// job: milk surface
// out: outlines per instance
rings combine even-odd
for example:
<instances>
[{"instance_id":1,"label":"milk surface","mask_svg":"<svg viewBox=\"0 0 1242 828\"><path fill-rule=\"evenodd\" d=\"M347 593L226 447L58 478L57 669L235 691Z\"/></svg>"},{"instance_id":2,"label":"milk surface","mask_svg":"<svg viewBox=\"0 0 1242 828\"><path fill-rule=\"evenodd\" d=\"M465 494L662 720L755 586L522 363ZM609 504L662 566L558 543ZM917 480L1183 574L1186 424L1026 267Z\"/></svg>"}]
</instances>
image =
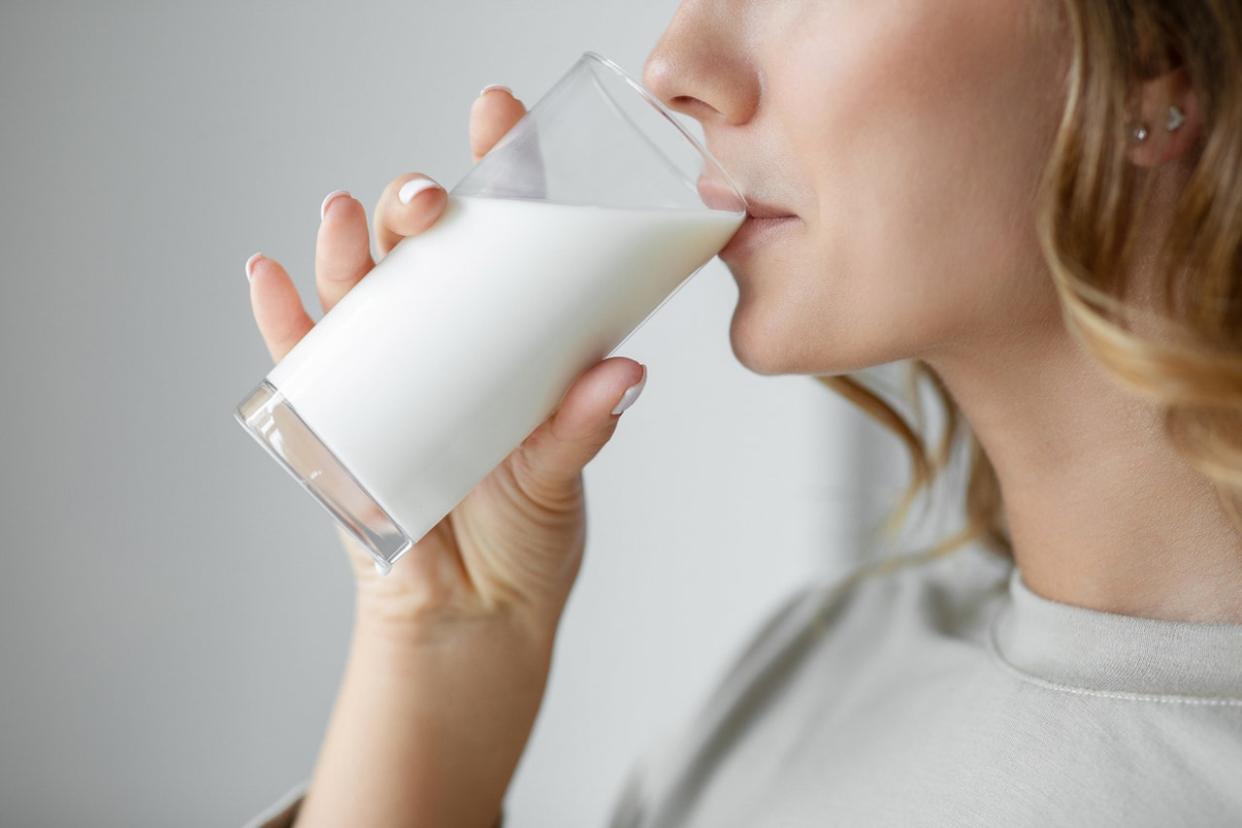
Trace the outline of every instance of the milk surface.
<instances>
[{"instance_id":1,"label":"milk surface","mask_svg":"<svg viewBox=\"0 0 1242 828\"><path fill-rule=\"evenodd\" d=\"M711 210L633 210L450 195L444 214L428 231L402 241L268 373L268 379L410 538L416 543L554 410L577 375L610 354L732 236L745 215Z\"/></svg>"}]
</instances>

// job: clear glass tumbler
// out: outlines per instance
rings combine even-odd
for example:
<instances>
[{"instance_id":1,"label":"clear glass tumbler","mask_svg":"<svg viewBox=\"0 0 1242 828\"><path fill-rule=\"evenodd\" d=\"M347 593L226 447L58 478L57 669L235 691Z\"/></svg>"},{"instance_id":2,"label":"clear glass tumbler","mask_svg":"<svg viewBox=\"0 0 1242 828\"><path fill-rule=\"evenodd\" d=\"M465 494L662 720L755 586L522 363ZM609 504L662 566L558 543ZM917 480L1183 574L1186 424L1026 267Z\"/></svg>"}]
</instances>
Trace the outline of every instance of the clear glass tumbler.
<instances>
[{"instance_id":1,"label":"clear glass tumbler","mask_svg":"<svg viewBox=\"0 0 1242 828\"><path fill-rule=\"evenodd\" d=\"M726 171L666 107L612 61L588 51L450 191L445 212L427 232L402 240L277 364L236 409L235 418L278 462L372 553L382 573L423 537L554 410L576 377L613 352L726 244L745 218L745 199Z\"/></svg>"}]
</instances>

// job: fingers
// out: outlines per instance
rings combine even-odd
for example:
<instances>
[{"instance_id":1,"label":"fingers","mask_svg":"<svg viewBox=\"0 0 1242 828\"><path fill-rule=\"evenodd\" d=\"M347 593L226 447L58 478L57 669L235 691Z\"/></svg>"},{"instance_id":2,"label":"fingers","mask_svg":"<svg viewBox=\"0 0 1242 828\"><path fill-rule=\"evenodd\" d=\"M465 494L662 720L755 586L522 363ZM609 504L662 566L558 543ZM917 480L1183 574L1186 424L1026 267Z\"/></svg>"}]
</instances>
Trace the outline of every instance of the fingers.
<instances>
[{"instance_id":1,"label":"fingers","mask_svg":"<svg viewBox=\"0 0 1242 828\"><path fill-rule=\"evenodd\" d=\"M313 322L305 310L295 286L284 268L276 261L257 253L246 264L246 272L249 279L252 310L260 333L274 361L278 361L313 327Z\"/></svg>"},{"instance_id":2,"label":"fingers","mask_svg":"<svg viewBox=\"0 0 1242 828\"><path fill-rule=\"evenodd\" d=\"M429 177L420 173L410 173L392 180L380 197L373 219L376 243L381 255L387 254L401 239L424 231L438 219L447 202L447 193L442 186ZM481 94L472 105L470 120L470 150L476 162L526 113L525 106L503 87L492 87Z\"/></svg>"},{"instance_id":3,"label":"fingers","mask_svg":"<svg viewBox=\"0 0 1242 828\"><path fill-rule=\"evenodd\" d=\"M375 265L371 255L367 218L362 204L347 192L338 190L328 195L321 204L321 222L317 237L315 260L316 287L323 310L327 312Z\"/></svg>"},{"instance_id":4,"label":"fingers","mask_svg":"<svg viewBox=\"0 0 1242 828\"><path fill-rule=\"evenodd\" d=\"M404 237L414 235L430 227L443 211L447 201L447 194L443 187L432 179L420 173L412 173L397 177L386 187L379 200L373 220L377 244L381 254L385 254Z\"/></svg>"},{"instance_id":5,"label":"fingers","mask_svg":"<svg viewBox=\"0 0 1242 828\"><path fill-rule=\"evenodd\" d=\"M316 287L322 307L326 313L375 266L368 239L366 213L361 204L347 192L337 190L326 197L321 206L321 223L317 237L315 263ZM247 263L252 309L263 340L274 360L280 359L314 326L290 278L280 263L256 253ZM437 182L421 173L410 173L392 180L381 196L373 217L376 244L381 255L387 254L401 239L424 231L438 219L447 202L447 191ZM470 120L470 147L476 162L527 113L525 106L504 87L488 87L472 104Z\"/></svg>"},{"instance_id":6,"label":"fingers","mask_svg":"<svg viewBox=\"0 0 1242 828\"><path fill-rule=\"evenodd\" d=\"M543 502L554 504L563 498L563 493L573 487L582 469L613 436L621 413L637 399L646 383L646 366L629 359L616 357L604 360L580 376L566 393L554 414L531 433L514 453L514 472L523 490L531 497Z\"/></svg>"},{"instance_id":7,"label":"fingers","mask_svg":"<svg viewBox=\"0 0 1242 828\"><path fill-rule=\"evenodd\" d=\"M472 104L470 130L471 149L476 163L521 121L528 110L504 87L488 87ZM533 125L521 139L507 149L510 153L505 186L511 191L520 192L529 198L543 198L547 196L547 183L539 137Z\"/></svg>"},{"instance_id":8,"label":"fingers","mask_svg":"<svg viewBox=\"0 0 1242 828\"><path fill-rule=\"evenodd\" d=\"M505 87L494 86L486 88L472 104L470 115L469 132L469 139L473 160L478 162L526 113L526 107Z\"/></svg>"}]
</instances>

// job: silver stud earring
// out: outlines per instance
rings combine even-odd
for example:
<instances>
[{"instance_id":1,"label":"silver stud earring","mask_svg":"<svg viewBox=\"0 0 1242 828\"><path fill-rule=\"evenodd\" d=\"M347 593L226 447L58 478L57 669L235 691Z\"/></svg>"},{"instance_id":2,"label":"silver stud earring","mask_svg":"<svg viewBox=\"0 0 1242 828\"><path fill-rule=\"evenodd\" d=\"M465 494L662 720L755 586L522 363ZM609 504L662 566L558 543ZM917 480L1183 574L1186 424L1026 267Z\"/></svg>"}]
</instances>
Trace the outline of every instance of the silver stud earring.
<instances>
[{"instance_id":1,"label":"silver stud earring","mask_svg":"<svg viewBox=\"0 0 1242 828\"><path fill-rule=\"evenodd\" d=\"M1186 120L1185 114L1177 105L1172 105L1169 109L1168 118L1166 124L1166 130L1171 133L1177 131L1185 124Z\"/></svg>"},{"instance_id":2,"label":"silver stud earring","mask_svg":"<svg viewBox=\"0 0 1242 828\"><path fill-rule=\"evenodd\" d=\"M1133 127L1131 134L1136 143L1142 143L1146 141L1149 136L1149 129L1147 125L1143 123L1139 123Z\"/></svg>"}]
</instances>

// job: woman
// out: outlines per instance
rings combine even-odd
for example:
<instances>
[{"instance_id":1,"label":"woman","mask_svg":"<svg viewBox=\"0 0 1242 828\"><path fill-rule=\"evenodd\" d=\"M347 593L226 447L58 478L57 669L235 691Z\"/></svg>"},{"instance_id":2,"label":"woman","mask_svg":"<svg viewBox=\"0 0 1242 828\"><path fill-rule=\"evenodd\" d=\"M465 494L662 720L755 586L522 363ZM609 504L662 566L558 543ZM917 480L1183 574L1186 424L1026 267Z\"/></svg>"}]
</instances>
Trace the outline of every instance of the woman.
<instances>
[{"instance_id":1,"label":"woman","mask_svg":"<svg viewBox=\"0 0 1242 828\"><path fill-rule=\"evenodd\" d=\"M709 143L764 217L721 254L740 286L729 337L738 360L758 374L813 374L878 417L912 449L914 493L942 468L955 427L968 425L973 459L964 532L898 566L866 566L842 582L797 590L751 638L693 722L634 771L613 813L613 826L841 825L1242 825L1242 178L1242 4L1235 0L894 0L883 2L685 0L646 64L645 81L668 105L701 121ZM503 796L541 703L558 620L585 546L581 468L602 448L644 383L646 367L617 356L585 372L551 416L384 579L347 538L359 588L351 657L308 792L264 824L489 826L500 822ZM318 297L328 309L372 267L364 207L345 193L326 198L316 257ZM848 372L904 358L944 396L951 424L938 449ZM258 255L247 264L256 323L276 359L313 325L281 265ZM445 202L445 190L417 173L393 180L373 216L380 251L434 223ZM525 111L506 89L489 87L472 106L469 140L477 160Z\"/></svg>"}]
</instances>

